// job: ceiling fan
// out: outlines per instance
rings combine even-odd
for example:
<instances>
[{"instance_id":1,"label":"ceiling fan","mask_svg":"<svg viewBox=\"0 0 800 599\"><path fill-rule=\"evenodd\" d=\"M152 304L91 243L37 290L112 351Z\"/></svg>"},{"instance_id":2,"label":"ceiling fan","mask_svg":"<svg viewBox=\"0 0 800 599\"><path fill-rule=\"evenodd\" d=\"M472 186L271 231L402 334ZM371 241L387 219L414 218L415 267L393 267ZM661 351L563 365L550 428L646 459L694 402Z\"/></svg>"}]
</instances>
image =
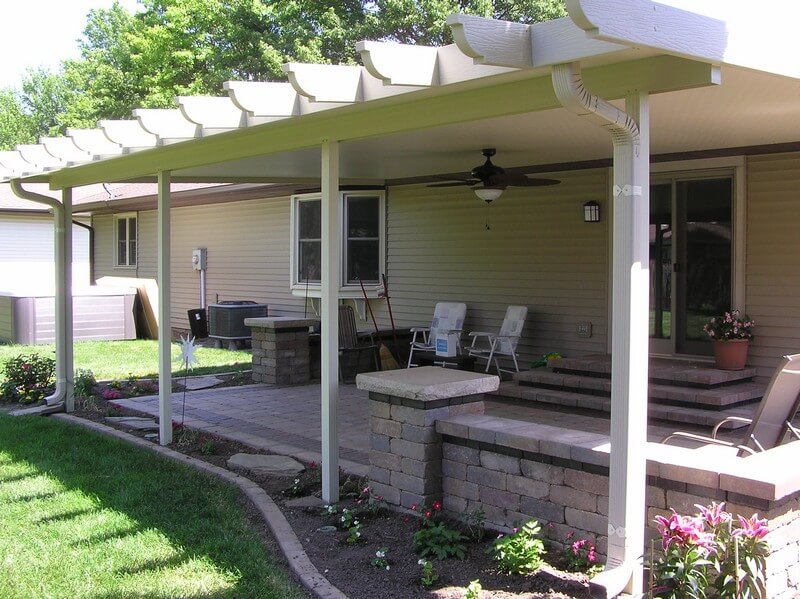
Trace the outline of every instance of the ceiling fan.
<instances>
[{"instance_id":1,"label":"ceiling fan","mask_svg":"<svg viewBox=\"0 0 800 599\"><path fill-rule=\"evenodd\" d=\"M541 178L531 178L522 173L510 173L491 162L491 157L497 153L494 148L486 148L481 150L482 155L486 157L486 162L472 169L469 176L460 180L433 184L428 187L443 187L466 186L471 187L478 197L489 203L498 198L507 187L518 187L547 186L559 184L560 180ZM453 179L458 177L453 175Z\"/></svg>"}]
</instances>

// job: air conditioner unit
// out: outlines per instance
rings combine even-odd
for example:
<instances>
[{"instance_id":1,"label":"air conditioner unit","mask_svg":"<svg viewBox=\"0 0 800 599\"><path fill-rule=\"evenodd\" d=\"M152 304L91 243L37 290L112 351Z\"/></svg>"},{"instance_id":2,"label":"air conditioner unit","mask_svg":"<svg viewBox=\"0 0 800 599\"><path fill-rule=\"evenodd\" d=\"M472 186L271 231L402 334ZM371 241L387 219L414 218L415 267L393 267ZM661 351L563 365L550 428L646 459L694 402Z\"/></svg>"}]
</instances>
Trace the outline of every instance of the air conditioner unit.
<instances>
[{"instance_id":1,"label":"air conditioner unit","mask_svg":"<svg viewBox=\"0 0 800 599\"><path fill-rule=\"evenodd\" d=\"M223 301L216 304L209 304L208 309L208 317L209 337L228 340L239 340L252 338L250 328L243 323L246 318L266 317L268 313L268 305L249 301Z\"/></svg>"}]
</instances>

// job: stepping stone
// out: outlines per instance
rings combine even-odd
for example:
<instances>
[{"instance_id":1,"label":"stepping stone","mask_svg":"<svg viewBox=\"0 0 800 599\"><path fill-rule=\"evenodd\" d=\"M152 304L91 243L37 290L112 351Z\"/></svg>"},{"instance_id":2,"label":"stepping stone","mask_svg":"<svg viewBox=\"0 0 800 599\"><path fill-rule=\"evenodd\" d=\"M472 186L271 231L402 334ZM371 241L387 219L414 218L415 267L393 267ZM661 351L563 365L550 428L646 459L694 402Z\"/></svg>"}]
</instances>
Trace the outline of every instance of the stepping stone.
<instances>
[{"instance_id":1,"label":"stepping stone","mask_svg":"<svg viewBox=\"0 0 800 599\"><path fill-rule=\"evenodd\" d=\"M260 475L270 475L286 477L295 477L306 468L300 462L288 456L253 454L239 453L232 456L228 459L227 464L228 468L242 469Z\"/></svg>"},{"instance_id":2,"label":"stepping stone","mask_svg":"<svg viewBox=\"0 0 800 599\"><path fill-rule=\"evenodd\" d=\"M130 429L143 431L158 430L158 426L153 418L151 418L122 416L124 417L106 417L105 421L122 426Z\"/></svg>"},{"instance_id":3,"label":"stepping stone","mask_svg":"<svg viewBox=\"0 0 800 599\"><path fill-rule=\"evenodd\" d=\"M176 379L176 385L184 386L188 390L199 390L213 387L223 382L224 381L214 376L200 376L196 377L190 377L184 383L183 379Z\"/></svg>"},{"instance_id":4,"label":"stepping stone","mask_svg":"<svg viewBox=\"0 0 800 599\"><path fill-rule=\"evenodd\" d=\"M64 411L63 402L55 405L48 405L44 404L36 407L15 409L9 412L11 416L42 415L46 415L54 413L62 412Z\"/></svg>"},{"instance_id":5,"label":"stepping stone","mask_svg":"<svg viewBox=\"0 0 800 599\"><path fill-rule=\"evenodd\" d=\"M291 508L320 508L324 506L325 502L321 498L314 496L306 496L285 501L285 506Z\"/></svg>"}]
</instances>

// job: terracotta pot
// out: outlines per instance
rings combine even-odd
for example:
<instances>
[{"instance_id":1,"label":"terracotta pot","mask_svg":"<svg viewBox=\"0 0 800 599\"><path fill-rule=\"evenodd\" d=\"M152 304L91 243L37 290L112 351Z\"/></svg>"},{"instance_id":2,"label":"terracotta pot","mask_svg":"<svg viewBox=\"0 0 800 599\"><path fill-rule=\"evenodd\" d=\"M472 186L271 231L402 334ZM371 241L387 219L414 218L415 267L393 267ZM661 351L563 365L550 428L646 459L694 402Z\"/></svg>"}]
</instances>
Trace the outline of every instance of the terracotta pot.
<instances>
[{"instance_id":1,"label":"terracotta pot","mask_svg":"<svg viewBox=\"0 0 800 599\"><path fill-rule=\"evenodd\" d=\"M713 341L715 364L716 368L726 370L742 370L745 366L748 355L749 339L722 340Z\"/></svg>"}]
</instances>

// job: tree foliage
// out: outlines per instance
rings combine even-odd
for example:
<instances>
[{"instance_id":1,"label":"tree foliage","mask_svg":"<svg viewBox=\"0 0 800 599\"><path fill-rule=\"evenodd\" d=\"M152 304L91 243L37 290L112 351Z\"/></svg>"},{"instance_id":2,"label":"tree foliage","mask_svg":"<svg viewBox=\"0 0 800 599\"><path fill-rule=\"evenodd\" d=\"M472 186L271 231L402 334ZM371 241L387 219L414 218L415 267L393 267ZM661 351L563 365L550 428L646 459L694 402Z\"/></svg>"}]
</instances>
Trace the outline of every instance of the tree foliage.
<instances>
[{"instance_id":1,"label":"tree foliage","mask_svg":"<svg viewBox=\"0 0 800 599\"><path fill-rule=\"evenodd\" d=\"M292 61L341 64L357 64L356 42L363 39L389 40L412 44L443 45L452 41L445 17L458 12L528 23L564 15L563 0L337 0L334 4L309 0L141 0L142 10L132 15L116 1L110 8L90 10L80 46L81 58L64 62L59 72L31 71L24 80L22 94L0 93L0 142L6 146L31 141L39 136L62 133L66 127L93 127L99 118L128 118L134 107L172 107L177 95L220 95L225 80L284 80L282 64Z\"/></svg>"}]
</instances>

